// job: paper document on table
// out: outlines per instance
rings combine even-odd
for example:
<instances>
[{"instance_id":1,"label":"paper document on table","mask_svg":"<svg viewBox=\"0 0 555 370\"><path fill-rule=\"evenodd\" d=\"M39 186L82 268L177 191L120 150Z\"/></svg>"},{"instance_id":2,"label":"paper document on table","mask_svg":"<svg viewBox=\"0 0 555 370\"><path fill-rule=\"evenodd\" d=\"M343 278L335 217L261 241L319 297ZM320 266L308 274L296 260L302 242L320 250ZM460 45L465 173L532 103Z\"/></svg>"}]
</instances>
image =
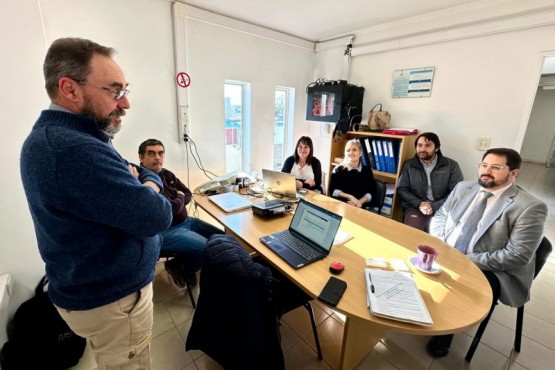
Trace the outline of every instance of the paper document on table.
<instances>
[{"instance_id":1,"label":"paper document on table","mask_svg":"<svg viewBox=\"0 0 555 370\"><path fill-rule=\"evenodd\" d=\"M381 270L366 268L364 270L367 292L367 304L372 314L390 319L412 323L420 325L433 325L432 319L421 295L411 275L396 271Z\"/></svg>"},{"instance_id":2,"label":"paper document on table","mask_svg":"<svg viewBox=\"0 0 555 370\"><path fill-rule=\"evenodd\" d=\"M339 229L337 232L333 242L333 246L338 246L343 244L354 238L352 234L343 230Z\"/></svg>"}]
</instances>

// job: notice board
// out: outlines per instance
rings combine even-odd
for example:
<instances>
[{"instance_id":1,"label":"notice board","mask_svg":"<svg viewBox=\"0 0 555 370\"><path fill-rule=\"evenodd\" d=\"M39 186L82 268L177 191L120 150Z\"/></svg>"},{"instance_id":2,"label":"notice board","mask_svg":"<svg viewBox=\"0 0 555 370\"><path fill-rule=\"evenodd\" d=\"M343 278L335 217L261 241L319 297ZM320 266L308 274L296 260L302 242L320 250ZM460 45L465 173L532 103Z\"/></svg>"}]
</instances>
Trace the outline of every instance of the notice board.
<instances>
[{"instance_id":1,"label":"notice board","mask_svg":"<svg viewBox=\"0 0 555 370\"><path fill-rule=\"evenodd\" d=\"M432 94L431 93L435 67L427 67L423 68L399 70L394 71L392 87L392 98L428 97Z\"/></svg>"}]
</instances>

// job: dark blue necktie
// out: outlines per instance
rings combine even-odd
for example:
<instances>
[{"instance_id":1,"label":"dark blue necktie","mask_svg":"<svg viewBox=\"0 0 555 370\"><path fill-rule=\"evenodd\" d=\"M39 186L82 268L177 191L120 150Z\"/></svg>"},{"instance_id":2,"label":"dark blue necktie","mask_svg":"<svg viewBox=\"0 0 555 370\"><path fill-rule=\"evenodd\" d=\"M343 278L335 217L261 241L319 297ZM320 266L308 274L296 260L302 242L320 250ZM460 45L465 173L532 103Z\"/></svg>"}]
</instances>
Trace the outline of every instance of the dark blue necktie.
<instances>
[{"instance_id":1,"label":"dark blue necktie","mask_svg":"<svg viewBox=\"0 0 555 370\"><path fill-rule=\"evenodd\" d=\"M476 231L479 223L483 215L486 208L488 198L493 194L482 190L480 192L480 198L470 212L469 216L463 226L461 233L455 243L455 247L460 251L465 254L472 237Z\"/></svg>"}]
</instances>

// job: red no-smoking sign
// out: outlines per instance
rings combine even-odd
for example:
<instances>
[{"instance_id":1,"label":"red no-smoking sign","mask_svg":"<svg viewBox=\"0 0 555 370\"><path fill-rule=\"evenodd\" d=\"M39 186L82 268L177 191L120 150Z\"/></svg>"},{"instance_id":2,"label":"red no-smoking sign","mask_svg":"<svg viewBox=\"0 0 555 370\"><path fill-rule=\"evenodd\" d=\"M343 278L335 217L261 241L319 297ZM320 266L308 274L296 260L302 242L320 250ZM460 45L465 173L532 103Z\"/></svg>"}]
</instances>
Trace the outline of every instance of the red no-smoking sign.
<instances>
[{"instance_id":1,"label":"red no-smoking sign","mask_svg":"<svg viewBox=\"0 0 555 370\"><path fill-rule=\"evenodd\" d=\"M179 72L176 77L176 81L179 86L183 88L187 88L190 85L191 81L190 77L187 73L183 72Z\"/></svg>"}]
</instances>

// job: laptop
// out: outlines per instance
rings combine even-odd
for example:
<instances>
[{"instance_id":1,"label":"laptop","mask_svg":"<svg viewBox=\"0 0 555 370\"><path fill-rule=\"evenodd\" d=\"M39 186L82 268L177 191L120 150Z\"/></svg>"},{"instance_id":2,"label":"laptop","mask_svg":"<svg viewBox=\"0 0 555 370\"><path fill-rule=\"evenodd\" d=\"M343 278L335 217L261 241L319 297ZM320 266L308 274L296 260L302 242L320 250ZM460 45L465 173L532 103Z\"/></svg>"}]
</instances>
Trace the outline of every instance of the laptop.
<instances>
[{"instance_id":1,"label":"laptop","mask_svg":"<svg viewBox=\"0 0 555 370\"><path fill-rule=\"evenodd\" d=\"M253 204L249 200L242 196L234 192L229 192L210 196L207 198L214 203L219 207L226 212L232 212L244 209L250 208Z\"/></svg>"},{"instance_id":2,"label":"laptop","mask_svg":"<svg viewBox=\"0 0 555 370\"><path fill-rule=\"evenodd\" d=\"M264 188L274 194L294 198L297 196L296 191L296 180L294 175L287 173L265 169L262 169L263 180L264 184Z\"/></svg>"},{"instance_id":3,"label":"laptop","mask_svg":"<svg viewBox=\"0 0 555 370\"><path fill-rule=\"evenodd\" d=\"M269 248L296 269L307 265L318 260L322 259L328 255L333 244L333 242L342 220L342 216L338 215L305 200L301 199L298 204L290 224L289 229L260 238L261 242Z\"/></svg>"}]
</instances>

